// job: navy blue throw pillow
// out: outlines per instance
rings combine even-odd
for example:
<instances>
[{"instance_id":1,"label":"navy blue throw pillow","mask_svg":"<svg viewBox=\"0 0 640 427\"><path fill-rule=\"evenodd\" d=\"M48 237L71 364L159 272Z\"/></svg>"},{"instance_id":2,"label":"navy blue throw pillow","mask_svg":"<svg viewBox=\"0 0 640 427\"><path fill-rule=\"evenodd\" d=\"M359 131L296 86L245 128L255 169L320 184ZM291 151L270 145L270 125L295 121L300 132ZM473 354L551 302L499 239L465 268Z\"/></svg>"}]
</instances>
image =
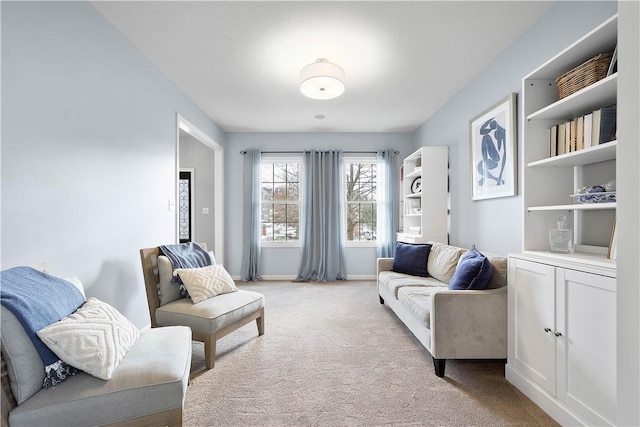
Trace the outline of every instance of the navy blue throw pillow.
<instances>
[{"instance_id":1,"label":"navy blue throw pillow","mask_svg":"<svg viewBox=\"0 0 640 427\"><path fill-rule=\"evenodd\" d=\"M392 271L417 276L428 277L427 270L427 262L429 253L432 246L431 244L414 244L397 242Z\"/></svg>"},{"instance_id":2,"label":"navy blue throw pillow","mask_svg":"<svg viewBox=\"0 0 640 427\"><path fill-rule=\"evenodd\" d=\"M489 260L481 253L474 246L468 252L463 255L449 284L449 290L472 290L470 289L480 290L485 289L490 280L492 275L493 267Z\"/></svg>"}]
</instances>

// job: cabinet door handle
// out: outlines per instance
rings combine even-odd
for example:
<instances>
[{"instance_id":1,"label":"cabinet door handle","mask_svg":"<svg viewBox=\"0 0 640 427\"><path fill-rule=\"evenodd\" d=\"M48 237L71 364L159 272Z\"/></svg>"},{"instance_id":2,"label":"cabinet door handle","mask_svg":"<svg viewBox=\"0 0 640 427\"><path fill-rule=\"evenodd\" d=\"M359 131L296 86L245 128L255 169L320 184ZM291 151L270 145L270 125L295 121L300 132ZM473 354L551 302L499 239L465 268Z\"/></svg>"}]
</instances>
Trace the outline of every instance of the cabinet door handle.
<instances>
[{"instance_id":1,"label":"cabinet door handle","mask_svg":"<svg viewBox=\"0 0 640 427\"><path fill-rule=\"evenodd\" d=\"M561 333L557 331L553 333L555 334L554 335L557 337L562 336L562 333Z\"/></svg>"},{"instance_id":2,"label":"cabinet door handle","mask_svg":"<svg viewBox=\"0 0 640 427\"><path fill-rule=\"evenodd\" d=\"M551 329L547 327L545 327L544 330L546 332L551 332Z\"/></svg>"}]
</instances>

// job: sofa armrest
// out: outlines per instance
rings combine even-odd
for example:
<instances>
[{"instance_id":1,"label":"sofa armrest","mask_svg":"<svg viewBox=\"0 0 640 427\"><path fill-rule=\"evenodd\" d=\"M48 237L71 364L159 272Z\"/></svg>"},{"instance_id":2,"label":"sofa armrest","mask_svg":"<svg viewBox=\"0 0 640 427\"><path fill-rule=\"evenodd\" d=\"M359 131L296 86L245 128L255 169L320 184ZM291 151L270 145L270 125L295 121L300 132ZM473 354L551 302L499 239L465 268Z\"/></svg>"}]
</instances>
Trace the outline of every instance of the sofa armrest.
<instances>
[{"instance_id":1,"label":"sofa armrest","mask_svg":"<svg viewBox=\"0 0 640 427\"><path fill-rule=\"evenodd\" d=\"M394 258L377 258L377 271L376 276L378 276L381 271L391 271L393 266L393 262Z\"/></svg>"},{"instance_id":2,"label":"sofa armrest","mask_svg":"<svg viewBox=\"0 0 640 427\"><path fill-rule=\"evenodd\" d=\"M431 337L431 353L435 359L503 359L507 357L507 286L501 288L486 290L449 290L445 289L434 291L431 296L431 311L430 315Z\"/></svg>"}]
</instances>

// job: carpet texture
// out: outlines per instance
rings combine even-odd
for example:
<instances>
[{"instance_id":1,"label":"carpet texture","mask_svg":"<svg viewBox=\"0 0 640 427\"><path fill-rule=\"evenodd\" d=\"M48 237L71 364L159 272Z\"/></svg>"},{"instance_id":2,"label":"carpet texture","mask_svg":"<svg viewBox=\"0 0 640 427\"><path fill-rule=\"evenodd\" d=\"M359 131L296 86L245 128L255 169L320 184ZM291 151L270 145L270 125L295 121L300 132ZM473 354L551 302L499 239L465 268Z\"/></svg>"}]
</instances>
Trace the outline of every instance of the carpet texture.
<instances>
[{"instance_id":1,"label":"carpet texture","mask_svg":"<svg viewBox=\"0 0 640 427\"><path fill-rule=\"evenodd\" d=\"M558 425L549 416L505 380L503 361L447 361L445 378L435 377L431 356L386 306L379 304L375 281L356 281L321 283L272 282L238 283L239 288L256 291L265 295L265 335L258 338L256 324L252 322L218 341L215 368L209 371L205 369L203 344L194 342L191 380L187 391L183 423L187 426L373 426L390 425L413 426L494 426L498 425L537 426Z\"/></svg>"}]
</instances>

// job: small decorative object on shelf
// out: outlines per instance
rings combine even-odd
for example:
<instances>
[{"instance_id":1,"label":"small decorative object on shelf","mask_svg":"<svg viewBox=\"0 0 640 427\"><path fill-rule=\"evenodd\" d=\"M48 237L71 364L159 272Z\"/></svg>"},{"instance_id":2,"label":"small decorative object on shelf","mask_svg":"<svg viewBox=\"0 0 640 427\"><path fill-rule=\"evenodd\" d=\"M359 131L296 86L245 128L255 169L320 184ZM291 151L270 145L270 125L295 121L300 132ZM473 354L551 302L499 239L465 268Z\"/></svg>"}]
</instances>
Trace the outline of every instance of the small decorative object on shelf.
<instances>
[{"instance_id":1,"label":"small decorative object on shelf","mask_svg":"<svg viewBox=\"0 0 640 427\"><path fill-rule=\"evenodd\" d=\"M607 203L616 202L615 179L603 185L598 185L583 187L577 190L575 194L571 196L579 203Z\"/></svg>"},{"instance_id":2,"label":"small decorative object on shelf","mask_svg":"<svg viewBox=\"0 0 640 427\"><path fill-rule=\"evenodd\" d=\"M417 193L421 192L421 177L416 177L418 178L415 178L411 185L411 189L412 193Z\"/></svg>"},{"instance_id":3,"label":"small decorative object on shelf","mask_svg":"<svg viewBox=\"0 0 640 427\"><path fill-rule=\"evenodd\" d=\"M415 226L413 226L408 228L408 232L409 234L420 235L421 231L421 227Z\"/></svg>"},{"instance_id":4,"label":"small decorative object on shelf","mask_svg":"<svg viewBox=\"0 0 640 427\"><path fill-rule=\"evenodd\" d=\"M572 230L567 229L567 218L564 214L557 217L557 228L549 230L549 235L550 251L556 253L565 253L570 254L574 252Z\"/></svg>"}]
</instances>

